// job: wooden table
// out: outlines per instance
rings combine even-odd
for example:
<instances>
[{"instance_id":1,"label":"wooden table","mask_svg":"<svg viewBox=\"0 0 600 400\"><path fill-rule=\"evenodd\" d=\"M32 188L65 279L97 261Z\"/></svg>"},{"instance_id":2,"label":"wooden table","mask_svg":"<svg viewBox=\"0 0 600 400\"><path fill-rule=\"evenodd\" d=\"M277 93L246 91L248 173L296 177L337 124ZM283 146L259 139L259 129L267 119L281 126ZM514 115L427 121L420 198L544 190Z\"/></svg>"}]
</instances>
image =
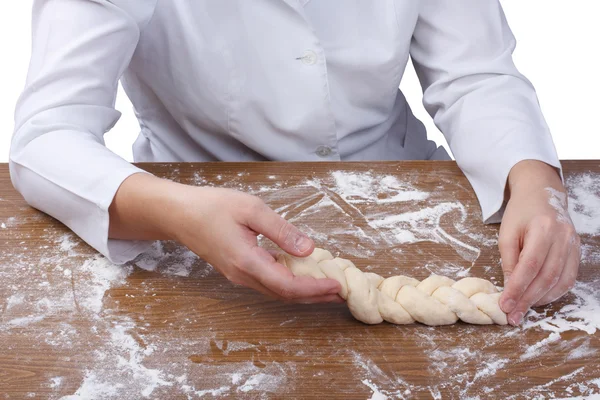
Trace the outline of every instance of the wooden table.
<instances>
[{"instance_id":1,"label":"wooden table","mask_svg":"<svg viewBox=\"0 0 600 400\"><path fill-rule=\"evenodd\" d=\"M0 398L58 398L78 392L81 398L343 398L507 398L562 397L600 393L600 333L593 327L593 316L577 315L569 308L591 310L600 300L600 236L582 235L584 250L578 292L532 314L524 327L452 325L443 327L378 325L369 327L353 319L345 305L290 305L270 300L250 290L232 285L211 267L175 243L159 243L128 266L118 267L106 262L58 222L28 207L10 183L7 165L1 165L0 174ZM502 279L497 242L498 226L481 224L480 209L470 185L453 162L389 162L383 163L264 163L146 164L142 167L160 176L190 184L222 186L253 192L315 239L317 245L354 261L358 267L387 276L402 274L422 279L435 272L456 279L465 276L485 277L501 285ZM600 161L576 161L564 163L566 178L580 192L591 193L600 179ZM579 203L580 217L593 224L593 214Z\"/></svg>"}]
</instances>

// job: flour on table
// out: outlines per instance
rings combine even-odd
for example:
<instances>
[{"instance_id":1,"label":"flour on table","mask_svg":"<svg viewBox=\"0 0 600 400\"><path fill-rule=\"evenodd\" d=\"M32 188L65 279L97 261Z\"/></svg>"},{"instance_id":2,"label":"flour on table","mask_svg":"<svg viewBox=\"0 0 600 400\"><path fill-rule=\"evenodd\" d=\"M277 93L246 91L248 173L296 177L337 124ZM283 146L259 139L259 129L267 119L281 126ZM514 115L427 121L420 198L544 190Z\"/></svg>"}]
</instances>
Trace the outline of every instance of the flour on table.
<instances>
[{"instance_id":1,"label":"flour on table","mask_svg":"<svg viewBox=\"0 0 600 400\"><path fill-rule=\"evenodd\" d=\"M58 241L60 250L64 252L68 252L70 251L75 247L76 247L79 242L73 234L66 234L62 236L61 236Z\"/></svg>"},{"instance_id":2,"label":"flour on table","mask_svg":"<svg viewBox=\"0 0 600 400\"><path fill-rule=\"evenodd\" d=\"M250 189L250 193L259 194L268 204L286 200L284 205L274 210L314 239L320 246L330 249L335 253L356 259L368 259L375 256L371 248L390 249L390 253L399 252L402 246L425 242L432 242L448 246L466 261L473 263L481 254L481 246L490 247L497 243L497 236L492 237L481 234L470 234L467 222L468 209L459 201L438 201L439 193L420 190L409 180L403 180L396 176L378 174L371 172L356 172L334 171L328 177L309 179L291 187L265 186ZM307 221L313 216L338 222L327 232L317 232ZM442 220L452 222L451 231L443 227ZM238 188L236 183L232 183L231 188Z\"/></svg>"},{"instance_id":3,"label":"flour on table","mask_svg":"<svg viewBox=\"0 0 600 400\"><path fill-rule=\"evenodd\" d=\"M595 334L600 328L600 294L595 287L594 283L577 282L575 286L571 291L571 295L574 296L574 300L560 309L559 311L548 315L548 312L538 313L534 311L530 311L523 324L523 329L529 329L537 327L555 333L560 333L570 331L583 331L590 335Z\"/></svg>"},{"instance_id":4,"label":"flour on table","mask_svg":"<svg viewBox=\"0 0 600 400\"><path fill-rule=\"evenodd\" d=\"M63 381L63 377L55 377L50 379L50 385L49 383L50 388L55 389L61 386L61 385Z\"/></svg>"},{"instance_id":5,"label":"flour on table","mask_svg":"<svg viewBox=\"0 0 600 400\"><path fill-rule=\"evenodd\" d=\"M371 400L387 400L388 398L389 397L382 393L379 389L374 383L367 379L363 379L361 382L366 386L370 388L373 392L372 396L368 399Z\"/></svg>"},{"instance_id":6,"label":"flour on table","mask_svg":"<svg viewBox=\"0 0 600 400\"><path fill-rule=\"evenodd\" d=\"M6 343L5 351L14 351L10 339L19 334L30 339L31 346L40 352L78 352L89 355L79 382L74 383L52 371L44 377L43 386L53 391L52 399L112 399L165 398L169 395L189 397L257 397L283 393L296 385L296 362L276 362L264 356L270 352L304 358L315 366L316 376L323 376L322 360L310 358L302 340L276 344L224 340L209 323L197 329L195 340L184 339L177 334L188 327L195 317L187 315L164 321L164 328L154 332L140 314L121 315L110 289L129 290L128 277L138 268L171 277L174 286L185 279L206 277L216 273L212 267L200 262L195 254L180 246L159 242L128 266L115 266L102 257L82 255L82 247L74 236L48 227L44 233L50 244L48 253L40 259L22 248L0 255L0 276L3 296L0 300L0 342ZM554 390L584 398L594 398L600 391L600 374L585 364L585 360L598 355L594 342L600 331L600 300L597 290L598 282L579 282L564 305L553 311L548 308L529 313L522 327L482 331L480 327L456 326L457 335L447 335L443 329L415 326L408 329L392 327L400 335L413 335L418 350L429 359L429 372L434 379L424 385L416 385L402 369L390 371L386 364L377 364L364 350L352 351L356 337L332 336L329 345L348 357L348 366L358 388L363 388L367 398L411 398L427 393L435 399L447 390L458 398L488 398L495 392L519 383L522 377L505 375L506 367L528 368L550 362L549 356L558 349L570 360L579 360L582 366L546 383L531 387L522 396L529 398L558 398ZM249 185L243 181L244 173L230 177L223 175L219 184L259 195L323 246L349 258L366 261L375 255L372 249L382 249L402 267L405 248L426 240L457 253L466 263L451 263L432 255L421 268L424 276L434 272L454 278L471 276L474 261L480 258L483 248L496 246L498 237L494 230L472 233L470 227L474 212L461 202L440 198L438 193L419 190L417 182L389 175L336 171L321 179L309 179L292 187L272 176L267 185ZM579 174L568 178L570 215L580 235L600 234L600 181L595 174ZM143 283L136 294L126 293L125 298L133 302L146 301L139 309L152 310L154 288L151 281ZM597 264L600 260L600 247L588 240L582 247L582 263ZM337 222L329 232L317 232L310 224L310 218L326 218ZM274 326L298 330L296 315L286 315ZM0 223L1 232L6 235L22 221L11 218ZM230 361L221 365L210 365L211 351L217 351ZM491 346L500 349L516 345L517 355L493 350ZM25 247L29 237L19 232L16 242ZM532 332L545 333L537 343L527 338ZM199 172L194 178L195 184L209 184ZM483 266L485 271L498 270L499 264ZM240 354L249 355L253 360L237 361ZM203 377L201 389L195 385L198 376ZM200 361L188 361L190 354L197 356ZM217 296L221 288L216 287L210 296ZM366 329L356 335L370 335ZM328 321L312 321L317 326Z\"/></svg>"},{"instance_id":7,"label":"flour on table","mask_svg":"<svg viewBox=\"0 0 600 400\"><path fill-rule=\"evenodd\" d=\"M569 213L578 233L583 234L595 235L600 233L600 177L595 174L589 173L574 175L565 180L569 195Z\"/></svg>"},{"instance_id":8,"label":"flour on table","mask_svg":"<svg viewBox=\"0 0 600 400\"><path fill-rule=\"evenodd\" d=\"M167 251L164 247L164 243L156 241L150 249L135 259L135 265L140 268L149 271L156 271L160 263L162 267L160 272L166 275L185 277L190 276L193 267L197 264L199 257L194 253L188 249L182 246L175 246L173 250ZM200 277L208 275L213 270L212 266L206 264L201 270L195 269L195 274Z\"/></svg>"},{"instance_id":9,"label":"flour on table","mask_svg":"<svg viewBox=\"0 0 600 400\"><path fill-rule=\"evenodd\" d=\"M521 356L520 359L523 360L527 360L533 358L541 353L541 351L543 348L548 346L555 342L559 341L562 338L558 332L552 332L547 338L540 341L533 345L529 346Z\"/></svg>"}]
</instances>

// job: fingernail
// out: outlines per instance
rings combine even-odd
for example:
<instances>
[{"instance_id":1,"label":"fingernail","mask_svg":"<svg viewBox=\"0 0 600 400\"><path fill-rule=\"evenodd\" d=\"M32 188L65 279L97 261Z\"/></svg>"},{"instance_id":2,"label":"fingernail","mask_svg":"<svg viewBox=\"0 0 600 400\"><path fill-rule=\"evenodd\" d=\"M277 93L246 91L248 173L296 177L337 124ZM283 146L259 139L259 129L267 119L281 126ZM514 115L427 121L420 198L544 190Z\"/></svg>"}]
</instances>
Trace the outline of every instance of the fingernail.
<instances>
[{"instance_id":1,"label":"fingernail","mask_svg":"<svg viewBox=\"0 0 600 400\"><path fill-rule=\"evenodd\" d=\"M326 293L331 294L338 294L339 292L339 288L337 287L335 287L331 289Z\"/></svg>"},{"instance_id":2,"label":"fingernail","mask_svg":"<svg viewBox=\"0 0 600 400\"><path fill-rule=\"evenodd\" d=\"M514 300L510 299L508 299L503 302L501 306L502 310L506 313L508 313L512 312L516 305L516 303Z\"/></svg>"},{"instance_id":3,"label":"fingernail","mask_svg":"<svg viewBox=\"0 0 600 400\"><path fill-rule=\"evenodd\" d=\"M517 312L509 318L509 323L514 326L516 326L520 325L524 315L522 312Z\"/></svg>"},{"instance_id":4,"label":"fingernail","mask_svg":"<svg viewBox=\"0 0 600 400\"><path fill-rule=\"evenodd\" d=\"M306 236L302 235L299 235L296 240L295 243L295 247L297 251L301 252L305 252L309 250L312 244L310 239Z\"/></svg>"}]
</instances>

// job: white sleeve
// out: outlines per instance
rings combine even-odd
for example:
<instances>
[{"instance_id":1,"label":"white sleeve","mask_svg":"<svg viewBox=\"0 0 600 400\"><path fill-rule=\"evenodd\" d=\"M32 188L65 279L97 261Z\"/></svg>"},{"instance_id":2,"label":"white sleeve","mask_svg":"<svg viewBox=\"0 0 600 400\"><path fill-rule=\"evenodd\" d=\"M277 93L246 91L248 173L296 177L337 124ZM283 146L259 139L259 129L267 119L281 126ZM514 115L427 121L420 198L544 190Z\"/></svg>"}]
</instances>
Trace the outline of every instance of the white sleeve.
<instances>
[{"instance_id":1,"label":"white sleeve","mask_svg":"<svg viewBox=\"0 0 600 400\"><path fill-rule=\"evenodd\" d=\"M423 88L425 107L447 139L458 164L472 185L481 205L483 217L486 222L500 222L504 208L504 192L510 169L518 162L527 159L539 160L560 169L560 165L550 132L544 119L533 86L515 67L512 56L516 43L508 25L501 6L497 0L423 0L411 45L411 57Z\"/></svg>"},{"instance_id":2,"label":"white sleeve","mask_svg":"<svg viewBox=\"0 0 600 400\"><path fill-rule=\"evenodd\" d=\"M10 171L13 184L30 205L60 220L90 245L116 263L123 263L133 258L148 246L148 242L108 240L109 215L108 209L121 183L130 175L142 171L108 150L104 144L103 135L114 126L121 114L114 109L118 81L128 64L137 45L142 27L150 18L154 9L154 1L139 1L137 7L118 6L118 2L135 3L124 0L35 0L33 7L32 54L26 86L16 106L15 127L10 154Z\"/></svg>"}]
</instances>

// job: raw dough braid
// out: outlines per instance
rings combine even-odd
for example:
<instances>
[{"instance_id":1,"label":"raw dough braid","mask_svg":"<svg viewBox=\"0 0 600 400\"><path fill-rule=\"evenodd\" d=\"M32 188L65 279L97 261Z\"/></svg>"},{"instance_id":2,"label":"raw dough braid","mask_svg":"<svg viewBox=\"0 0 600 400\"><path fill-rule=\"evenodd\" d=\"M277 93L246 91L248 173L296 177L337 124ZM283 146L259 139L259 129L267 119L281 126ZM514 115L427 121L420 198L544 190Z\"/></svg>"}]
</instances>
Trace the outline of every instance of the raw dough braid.
<instances>
[{"instance_id":1,"label":"raw dough braid","mask_svg":"<svg viewBox=\"0 0 600 400\"><path fill-rule=\"evenodd\" d=\"M459 320L472 324L492 324L507 325L507 315L500 309L498 302L501 294L491 282L480 278L466 278L456 281L446 277L433 275L422 281L404 276L396 276L385 279L377 274L361 271L349 260L333 257L329 251L317 248L310 257L302 258L295 257L288 254L280 254L277 261L290 269L294 275L336 279L342 286L340 296L345 299L352 314L357 319L368 324L377 324L384 320L396 324L410 324L416 321L430 326L454 324Z\"/></svg>"}]
</instances>

